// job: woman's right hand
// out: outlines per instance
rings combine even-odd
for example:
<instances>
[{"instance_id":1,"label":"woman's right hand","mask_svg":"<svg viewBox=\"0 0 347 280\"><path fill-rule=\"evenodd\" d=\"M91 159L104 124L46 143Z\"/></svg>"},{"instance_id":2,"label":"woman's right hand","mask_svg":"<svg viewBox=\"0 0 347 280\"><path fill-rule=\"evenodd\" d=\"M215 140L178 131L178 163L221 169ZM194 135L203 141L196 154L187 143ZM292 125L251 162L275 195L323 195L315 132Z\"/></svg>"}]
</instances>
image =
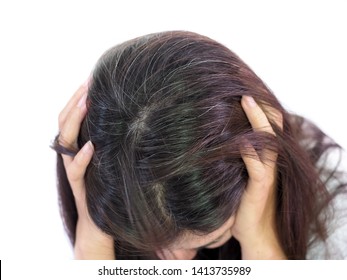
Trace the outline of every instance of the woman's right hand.
<instances>
[{"instance_id":1,"label":"woman's right hand","mask_svg":"<svg viewBox=\"0 0 347 280\"><path fill-rule=\"evenodd\" d=\"M65 169L75 200L78 216L76 228L76 236L74 249L75 259L115 259L114 246L114 242L113 238L100 230L94 223L90 217L87 210L85 188L84 177L86 169L93 155L94 149L92 144L89 140L74 157L68 155L62 154ZM62 111L59 116L59 128L60 132L58 142L60 145L69 149L77 150L77 139L82 121L86 115L87 111L86 103L88 86L88 79L76 92Z\"/></svg>"}]
</instances>

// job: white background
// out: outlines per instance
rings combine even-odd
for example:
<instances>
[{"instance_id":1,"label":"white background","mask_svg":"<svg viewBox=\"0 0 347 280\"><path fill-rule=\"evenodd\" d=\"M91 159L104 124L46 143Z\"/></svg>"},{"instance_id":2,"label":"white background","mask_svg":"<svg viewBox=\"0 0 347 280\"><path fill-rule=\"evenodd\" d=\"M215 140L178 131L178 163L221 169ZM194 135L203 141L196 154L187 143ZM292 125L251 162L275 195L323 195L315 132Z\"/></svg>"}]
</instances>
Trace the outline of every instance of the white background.
<instances>
[{"instance_id":1,"label":"white background","mask_svg":"<svg viewBox=\"0 0 347 280\"><path fill-rule=\"evenodd\" d=\"M170 30L188 30L206 35L226 45L235 52L258 74L280 99L287 109L305 116L312 120L343 146L347 147L346 125L347 61L347 10L346 1L327 0L323 1L191 1L186 0L164 1L0 1L0 8L0 149L0 260L15 258L61 260L73 258L72 252L62 227L57 201L55 174L55 153L48 147L57 132L57 116L77 87L87 78L97 59L108 48L131 38L149 33Z\"/></svg>"}]
</instances>

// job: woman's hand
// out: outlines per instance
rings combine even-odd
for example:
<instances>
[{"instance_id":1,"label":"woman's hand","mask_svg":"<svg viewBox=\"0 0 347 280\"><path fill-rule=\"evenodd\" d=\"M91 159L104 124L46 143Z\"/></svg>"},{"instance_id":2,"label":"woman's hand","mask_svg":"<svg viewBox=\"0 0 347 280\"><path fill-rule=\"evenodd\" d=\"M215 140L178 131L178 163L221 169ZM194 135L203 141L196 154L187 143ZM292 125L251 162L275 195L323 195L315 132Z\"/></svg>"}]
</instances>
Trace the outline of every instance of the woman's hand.
<instances>
[{"instance_id":1,"label":"woman's hand","mask_svg":"<svg viewBox=\"0 0 347 280\"><path fill-rule=\"evenodd\" d=\"M265 148L260 155L258 154L250 143L246 143L244 149L241 153L249 175L249 179L238 210L236 214L235 222L232 228L232 235L240 242L242 254L242 259L285 259L286 257L282 249L276 232L275 215L277 172L276 163L277 157L277 153ZM269 122L268 116L282 129L283 125L282 115L272 108L267 107L268 117L252 97L247 96L243 96L241 103L244 110L254 130L266 132L276 135Z\"/></svg>"},{"instance_id":2,"label":"woman's hand","mask_svg":"<svg viewBox=\"0 0 347 280\"><path fill-rule=\"evenodd\" d=\"M114 252L114 243L113 238L101 231L94 223L89 216L86 203L86 199L84 177L86 169L93 155L94 150L92 144L89 140L74 157L70 155L62 154L67 176L74 196L78 215L78 219L76 227L76 238L74 250L76 259L115 259ZM86 102L88 86L88 80L76 92L70 100L59 116L59 128L60 132L58 140L58 143L69 150L77 150L77 139L79 132L81 123L87 112Z\"/></svg>"}]
</instances>

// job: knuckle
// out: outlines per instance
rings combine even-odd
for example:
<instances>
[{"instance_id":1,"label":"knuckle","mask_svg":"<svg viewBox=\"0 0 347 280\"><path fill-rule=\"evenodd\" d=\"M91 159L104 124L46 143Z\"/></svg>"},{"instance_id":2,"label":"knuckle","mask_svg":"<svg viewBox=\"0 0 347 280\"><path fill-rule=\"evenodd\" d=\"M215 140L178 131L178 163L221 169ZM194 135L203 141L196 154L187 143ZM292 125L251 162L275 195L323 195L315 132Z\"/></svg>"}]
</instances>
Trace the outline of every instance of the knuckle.
<instances>
[{"instance_id":1,"label":"knuckle","mask_svg":"<svg viewBox=\"0 0 347 280\"><path fill-rule=\"evenodd\" d=\"M78 169L74 168L71 168L71 167L66 170L68 181L69 179L70 184L72 184L78 182L80 179L81 181L81 175L79 171L78 173Z\"/></svg>"},{"instance_id":2,"label":"knuckle","mask_svg":"<svg viewBox=\"0 0 347 280\"><path fill-rule=\"evenodd\" d=\"M64 131L61 131L60 136L59 134L59 138L58 140L61 145L67 148L74 147L75 145L75 143L68 138L70 137L66 137Z\"/></svg>"},{"instance_id":3,"label":"knuckle","mask_svg":"<svg viewBox=\"0 0 347 280\"><path fill-rule=\"evenodd\" d=\"M262 183L266 182L267 178L267 175L264 168L256 168L258 169L254 170L253 180L258 183Z\"/></svg>"}]
</instances>

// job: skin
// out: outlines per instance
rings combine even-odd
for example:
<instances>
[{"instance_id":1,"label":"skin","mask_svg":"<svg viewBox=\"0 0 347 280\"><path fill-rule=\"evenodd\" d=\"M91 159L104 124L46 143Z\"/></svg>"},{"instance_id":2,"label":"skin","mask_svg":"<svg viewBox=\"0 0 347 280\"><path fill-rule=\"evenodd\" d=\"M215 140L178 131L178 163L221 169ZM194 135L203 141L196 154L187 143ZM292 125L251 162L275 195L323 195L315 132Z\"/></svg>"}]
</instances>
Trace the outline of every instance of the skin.
<instances>
[{"instance_id":1,"label":"skin","mask_svg":"<svg viewBox=\"0 0 347 280\"><path fill-rule=\"evenodd\" d=\"M165 248L156 254L162 259L193 259L199 247L214 248L221 246L233 236L241 243L242 259L285 259L286 257L280 245L275 228L275 192L277 172L276 167L277 153L264 149L260 155L255 151L252 145L245 140L241 154L246 166L249 175L249 179L238 210L235 216L230 217L228 221L217 230L205 236L199 236L187 233L182 239L177 241L169 248ZM102 232L92 221L88 214L86 204L84 178L85 171L92 157L94 150L92 144L89 140L74 157L62 155L67 174L75 199L78 215L76 231L76 240L74 251L76 259L115 259L113 244L113 238ZM89 80L87 80L76 92L59 115L59 124L60 134L59 141L61 145L77 148L77 138L81 123L87 113L86 100ZM252 97L244 96L240 102L254 130L275 134L268 120L274 120L279 127L283 127L282 115L271 107L261 108Z\"/></svg>"},{"instance_id":2,"label":"skin","mask_svg":"<svg viewBox=\"0 0 347 280\"><path fill-rule=\"evenodd\" d=\"M182 239L177 241L169 247L156 252L160 259L172 260L177 259L186 260L193 259L196 255L198 250L204 248L213 249L221 246L225 243L232 237L232 233L231 229L235 221L235 216L231 216L221 227L214 231L208 234L203 236L187 233Z\"/></svg>"},{"instance_id":3,"label":"skin","mask_svg":"<svg viewBox=\"0 0 347 280\"><path fill-rule=\"evenodd\" d=\"M74 158L66 155L62 155L67 175L75 200L78 215L78 219L76 227L76 240L74 248L75 259L115 259L113 245L113 239L101 231L92 221L87 211L85 190L84 177L85 171L92 157L94 150L92 143L89 141L81 149ZM59 140L60 144L77 148L77 138L80 128L81 123L87 113L86 102L88 83L88 79L76 92L62 111L59 116L59 123L60 135Z\"/></svg>"}]
</instances>

